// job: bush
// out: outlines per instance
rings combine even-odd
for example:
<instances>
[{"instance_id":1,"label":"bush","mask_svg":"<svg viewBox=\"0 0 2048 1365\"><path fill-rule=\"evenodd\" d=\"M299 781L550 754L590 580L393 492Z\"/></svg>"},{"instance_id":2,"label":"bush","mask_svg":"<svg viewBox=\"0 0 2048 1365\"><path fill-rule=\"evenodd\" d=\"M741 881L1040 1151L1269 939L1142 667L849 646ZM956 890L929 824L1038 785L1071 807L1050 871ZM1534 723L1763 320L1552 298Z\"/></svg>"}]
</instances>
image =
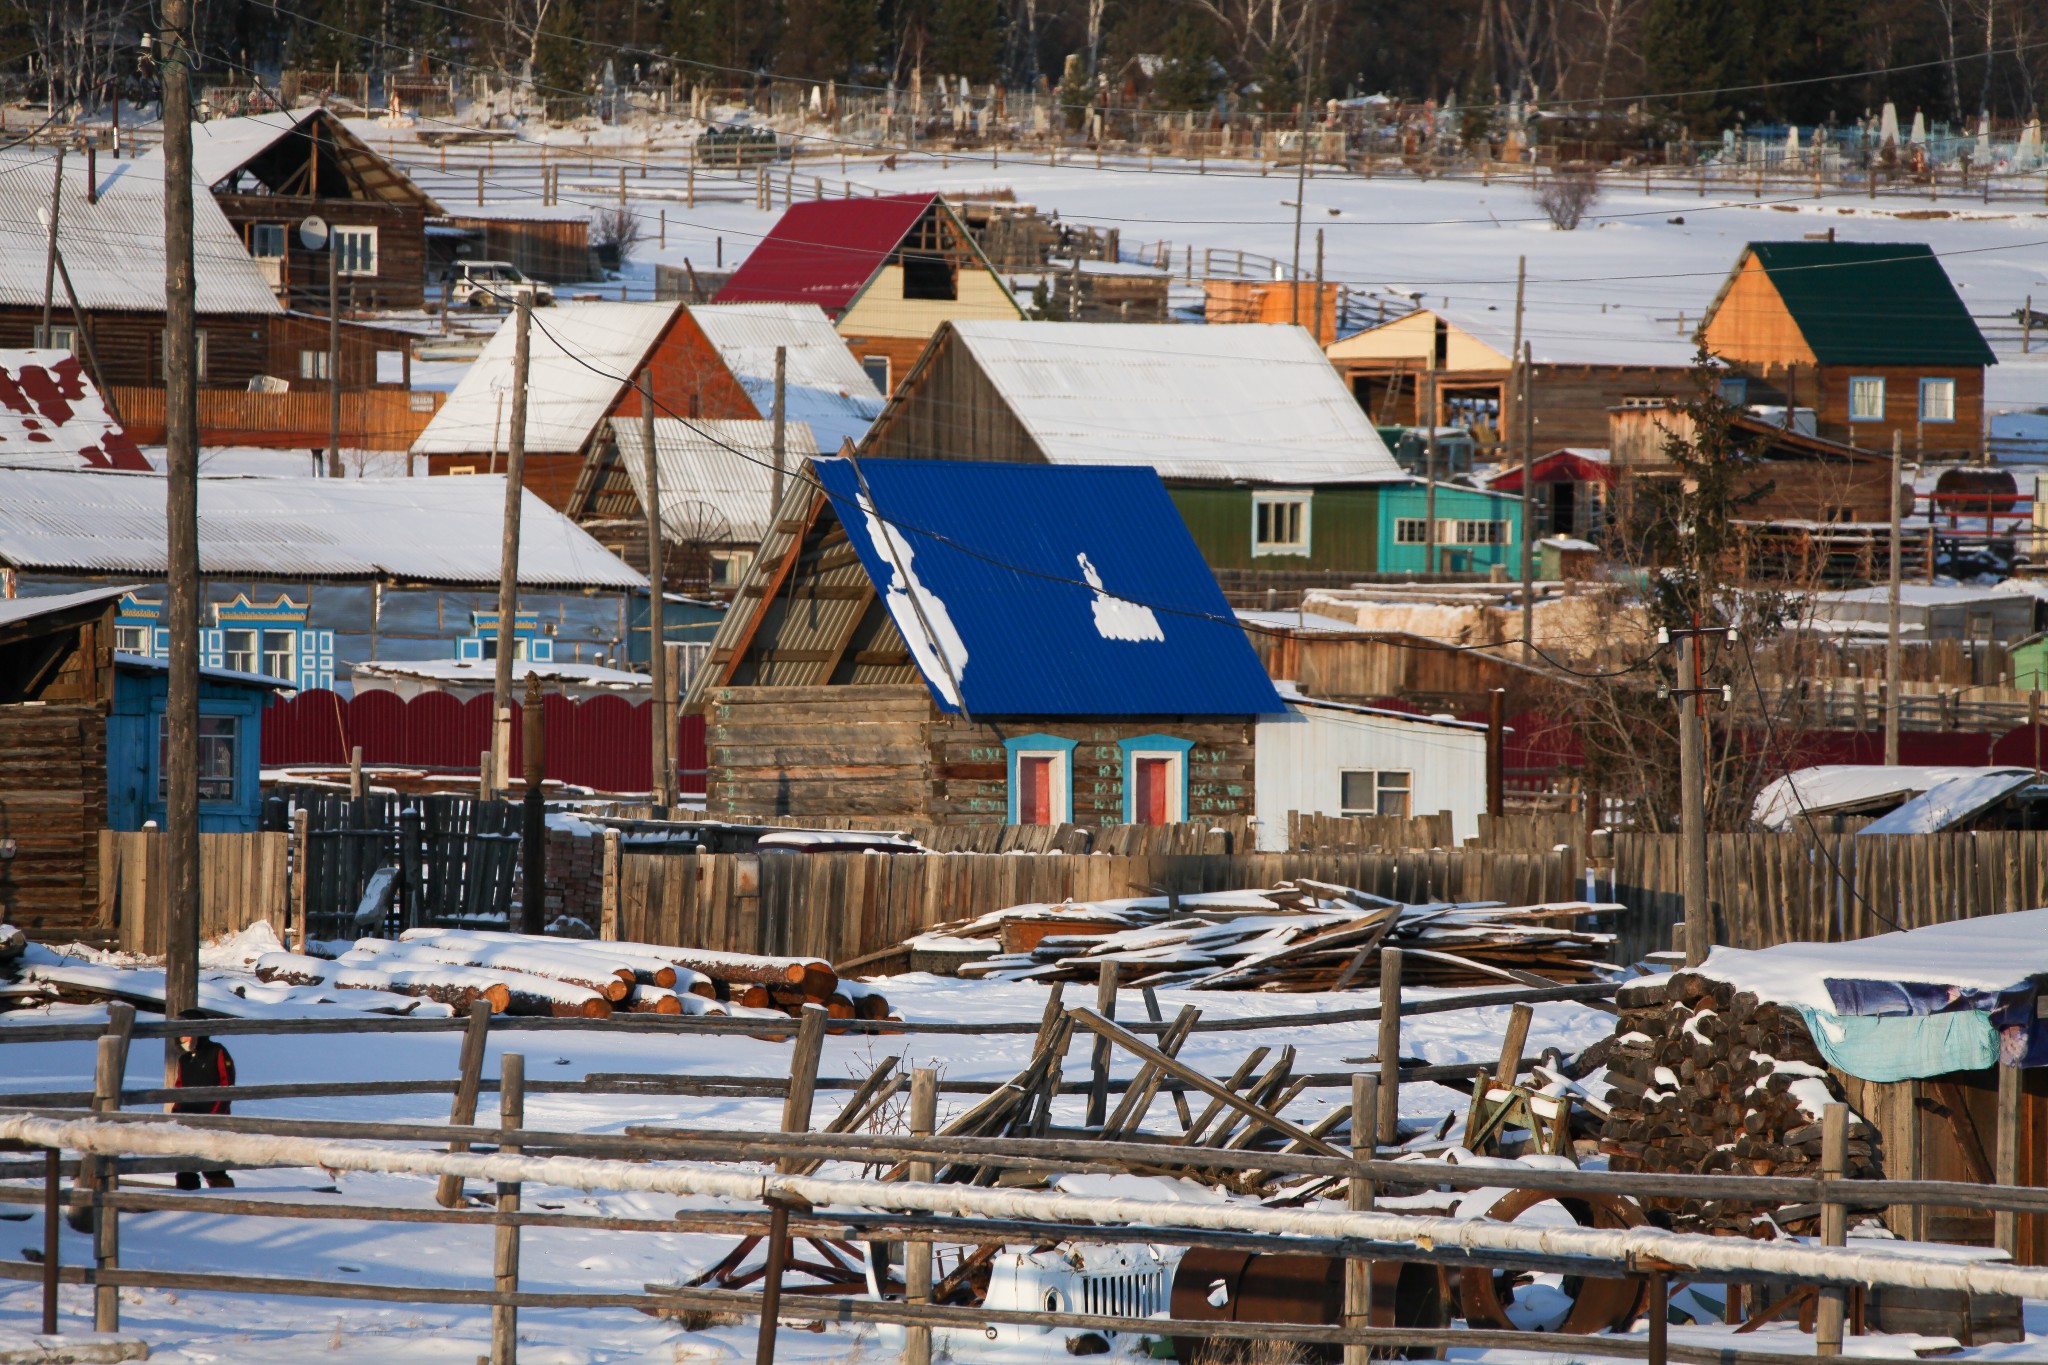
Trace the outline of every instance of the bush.
<instances>
[{"instance_id":1,"label":"bush","mask_svg":"<svg viewBox=\"0 0 2048 1365\"><path fill-rule=\"evenodd\" d=\"M1556 169L1549 178L1539 184L1535 191L1536 202L1556 230L1573 231L1599 199L1600 189L1596 174L1589 168Z\"/></svg>"},{"instance_id":2,"label":"bush","mask_svg":"<svg viewBox=\"0 0 2048 1365\"><path fill-rule=\"evenodd\" d=\"M630 258L634 248L643 239L644 229L639 218L626 209L614 208L597 212L593 217L590 233L590 242L601 263L607 268L617 268Z\"/></svg>"}]
</instances>

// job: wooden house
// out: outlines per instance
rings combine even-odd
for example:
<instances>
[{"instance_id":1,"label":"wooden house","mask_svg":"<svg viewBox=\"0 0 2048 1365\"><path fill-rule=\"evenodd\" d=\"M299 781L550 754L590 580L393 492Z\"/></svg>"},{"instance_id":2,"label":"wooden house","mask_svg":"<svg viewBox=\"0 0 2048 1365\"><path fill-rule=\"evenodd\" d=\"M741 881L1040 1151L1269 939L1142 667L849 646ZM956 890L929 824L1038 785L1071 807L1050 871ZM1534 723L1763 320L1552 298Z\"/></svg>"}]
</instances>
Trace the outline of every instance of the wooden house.
<instances>
[{"instance_id":1,"label":"wooden house","mask_svg":"<svg viewBox=\"0 0 2048 1365\"><path fill-rule=\"evenodd\" d=\"M684 702L709 717L709 813L715 817L859 814L951 824L1163 823L1253 813L1256 718L1284 709L1153 472L1142 469L818 457L790 485L779 514Z\"/></svg>"},{"instance_id":2,"label":"wooden house","mask_svg":"<svg viewBox=\"0 0 2048 1365\"><path fill-rule=\"evenodd\" d=\"M1706 347L1735 371L1723 392L1737 404L1772 402L1815 410L1818 435L1839 443L1888 452L1897 433L1910 453L1976 457L1983 450L1985 370L1996 359L1933 251L1926 244L1807 241L1749 243L1707 312L1702 335Z\"/></svg>"},{"instance_id":3,"label":"wooden house","mask_svg":"<svg viewBox=\"0 0 2048 1365\"><path fill-rule=\"evenodd\" d=\"M823 199L793 204L732 275L716 297L718 303L812 303L822 308L881 393L892 393L942 323L972 319L1017 320L1024 312L953 209L935 194L910 194L860 199Z\"/></svg>"},{"instance_id":4,"label":"wooden house","mask_svg":"<svg viewBox=\"0 0 2048 1365\"><path fill-rule=\"evenodd\" d=\"M1605 523L1608 503L1618 477L1607 447L1558 448L1531 460L1529 473L1534 507L1530 532L1539 536L1586 538L1599 535ZM1484 481L1488 490L1520 498L1523 485L1522 465L1509 461Z\"/></svg>"},{"instance_id":5,"label":"wooden house","mask_svg":"<svg viewBox=\"0 0 2048 1365\"><path fill-rule=\"evenodd\" d=\"M1342 286L1336 283L1271 281L1228 278L1204 279L1204 320L1210 324L1275 324L1307 327L1320 345L1328 346L1336 341Z\"/></svg>"},{"instance_id":6,"label":"wooden house","mask_svg":"<svg viewBox=\"0 0 2048 1365\"><path fill-rule=\"evenodd\" d=\"M862 455L973 461L1009 461L1082 467L1142 463L1159 473L1207 561L1220 574L1334 574L1340 582L1381 568L1380 489L1407 479L1304 329L1285 326L1194 327L1072 323L966 322L945 324L885 408L862 447Z\"/></svg>"},{"instance_id":7,"label":"wooden house","mask_svg":"<svg viewBox=\"0 0 2048 1365\"><path fill-rule=\"evenodd\" d=\"M331 261L343 306L351 310L417 309L424 301L427 219L442 214L441 206L325 108L212 120L193 129L193 158L196 174L286 307L327 312ZM138 162L140 173L161 175L161 149Z\"/></svg>"},{"instance_id":8,"label":"wooden house","mask_svg":"<svg viewBox=\"0 0 2048 1365\"><path fill-rule=\"evenodd\" d=\"M596 279L589 240L590 212L580 206L551 206L519 201L488 204L450 205L444 217L427 224L427 272L430 296L438 298L439 285L458 261L501 261L511 263L526 277L554 285Z\"/></svg>"},{"instance_id":9,"label":"wooden house","mask_svg":"<svg viewBox=\"0 0 2048 1365\"><path fill-rule=\"evenodd\" d=\"M1809 434L1745 412L1732 412L1727 420L1734 445L1757 461L1755 474L1744 493L1763 492L1760 499L1743 507L1740 516L1753 521L1868 525L1889 522L1891 457ZM1611 467L1620 479L1623 497L1628 497L1630 480L1673 476L1675 472L1666 445L1674 437L1691 440L1696 426L1683 407L1639 406L1615 409L1610 415ZM1903 495L1907 507L1912 502L1910 491Z\"/></svg>"}]
</instances>

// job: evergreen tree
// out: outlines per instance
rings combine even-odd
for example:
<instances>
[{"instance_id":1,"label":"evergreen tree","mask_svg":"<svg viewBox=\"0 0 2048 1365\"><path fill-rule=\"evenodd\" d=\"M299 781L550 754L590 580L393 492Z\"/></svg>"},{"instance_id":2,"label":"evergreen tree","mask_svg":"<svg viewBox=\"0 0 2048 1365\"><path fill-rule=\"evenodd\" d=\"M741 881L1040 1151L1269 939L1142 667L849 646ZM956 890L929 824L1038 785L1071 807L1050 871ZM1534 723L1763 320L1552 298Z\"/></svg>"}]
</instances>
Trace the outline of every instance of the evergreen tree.
<instances>
[{"instance_id":1,"label":"evergreen tree","mask_svg":"<svg viewBox=\"0 0 2048 1365\"><path fill-rule=\"evenodd\" d=\"M928 70L944 76L967 77L970 82L985 83L995 78L1001 38L998 0L937 0L928 20L926 57Z\"/></svg>"},{"instance_id":2,"label":"evergreen tree","mask_svg":"<svg viewBox=\"0 0 2048 1365\"><path fill-rule=\"evenodd\" d=\"M586 90L589 74L590 50L582 40L584 36L581 14L576 0L553 0L535 36L533 80L540 94L548 100L573 100Z\"/></svg>"},{"instance_id":3,"label":"evergreen tree","mask_svg":"<svg viewBox=\"0 0 2048 1365\"><path fill-rule=\"evenodd\" d=\"M1167 34L1152 86L1153 101L1158 107L1175 110L1205 109L1212 105L1221 86L1223 75L1216 56L1212 29L1191 15L1184 15Z\"/></svg>"},{"instance_id":4,"label":"evergreen tree","mask_svg":"<svg viewBox=\"0 0 2048 1365\"><path fill-rule=\"evenodd\" d=\"M1301 97L1301 80L1294 54L1283 45L1276 43L1268 47L1254 76L1257 87L1257 106L1266 113L1282 113L1292 111Z\"/></svg>"},{"instance_id":5,"label":"evergreen tree","mask_svg":"<svg viewBox=\"0 0 2048 1365\"><path fill-rule=\"evenodd\" d=\"M1727 123L1734 111L1729 95L1715 92L1742 83L1741 53L1752 50L1745 16L1725 0L1652 0L1644 18L1642 39L1649 90L1678 96L1665 104L1695 135L1716 135Z\"/></svg>"}]
</instances>

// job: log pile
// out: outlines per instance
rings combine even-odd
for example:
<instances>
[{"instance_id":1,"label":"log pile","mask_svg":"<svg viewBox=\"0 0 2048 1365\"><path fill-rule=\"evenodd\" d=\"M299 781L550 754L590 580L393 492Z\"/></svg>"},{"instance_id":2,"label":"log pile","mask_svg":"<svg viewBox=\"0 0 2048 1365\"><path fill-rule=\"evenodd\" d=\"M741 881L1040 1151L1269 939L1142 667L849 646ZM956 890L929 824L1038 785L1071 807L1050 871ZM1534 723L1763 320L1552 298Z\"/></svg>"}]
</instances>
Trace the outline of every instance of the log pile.
<instances>
[{"instance_id":1,"label":"log pile","mask_svg":"<svg viewBox=\"0 0 2048 1365\"><path fill-rule=\"evenodd\" d=\"M1604 1063L1610 1110L1601 1144L1614 1170L1670 1173L1811 1176L1820 1171L1822 1106L1844 1099L1798 1013L1694 972L1681 972L1631 981L1618 990L1616 1034L1584 1055L1580 1064ZM1762 1205L1653 1200L1669 1210L1677 1230L1758 1235ZM1882 1155L1874 1127L1852 1114L1848 1131L1848 1177L1882 1178ZM1815 1209L1778 1220L1796 1231L1818 1216Z\"/></svg>"},{"instance_id":2,"label":"log pile","mask_svg":"<svg viewBox=\"0 0 2048 1365\"><path fill-rule=\"evenodd\" d=\"M983 944L993 952L957 966L957 975L978 979L1052 981L1097 980L1103 963L1115 963L1120 986L1311 992L1369 986L1377 980L1379 950L1390 945L1406 951L1405 982L1416 986L1477 987L1515 982L1575 983L1602 979L1611 935L1573 929L1572 922L1603 908L1583 902L1517 907L1398 904L1349 888L1302 880L1262 890L1075 904L1017 906L930 930L905 946L928 954L951 943Z\"/></svg>"}]
</instances>

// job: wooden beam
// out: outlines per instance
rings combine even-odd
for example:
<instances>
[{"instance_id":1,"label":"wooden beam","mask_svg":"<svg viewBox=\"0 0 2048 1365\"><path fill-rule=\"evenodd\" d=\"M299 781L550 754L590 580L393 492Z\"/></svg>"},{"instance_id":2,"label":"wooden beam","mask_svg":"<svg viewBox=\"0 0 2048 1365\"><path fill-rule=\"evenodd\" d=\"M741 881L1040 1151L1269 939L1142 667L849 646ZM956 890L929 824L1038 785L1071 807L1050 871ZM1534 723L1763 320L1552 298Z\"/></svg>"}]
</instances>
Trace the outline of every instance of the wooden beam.
<instances>
[{"instance_id":1,"label":"wooden beam","mask_svg":"<svg viewBox=\"0 0 2048 1365\"><path fill-rule=\"evenodd\" d=\"M848 613L848 620L829 649L820 681L828 683L848 650L872 607L876 595L872 583L865 580L859 585L862 590L859 599L862 609Z\"/></svg>"},{"instance_id":2,"label":"wooden beam","mask_svg":"<svg viewBox=\"0 0 2048 1365\"><path fill-rule=\"evenodd\" d=\"M739 664L745 657L758 633L769 604L779 592L800 558L805 540L829 500L821 493L814 493L800 531L792 537L791 543L774 571L760 591L760 605L753 609L731 651L718 678L718 685L729 685Z\"/></svg>"}]
</instances>

